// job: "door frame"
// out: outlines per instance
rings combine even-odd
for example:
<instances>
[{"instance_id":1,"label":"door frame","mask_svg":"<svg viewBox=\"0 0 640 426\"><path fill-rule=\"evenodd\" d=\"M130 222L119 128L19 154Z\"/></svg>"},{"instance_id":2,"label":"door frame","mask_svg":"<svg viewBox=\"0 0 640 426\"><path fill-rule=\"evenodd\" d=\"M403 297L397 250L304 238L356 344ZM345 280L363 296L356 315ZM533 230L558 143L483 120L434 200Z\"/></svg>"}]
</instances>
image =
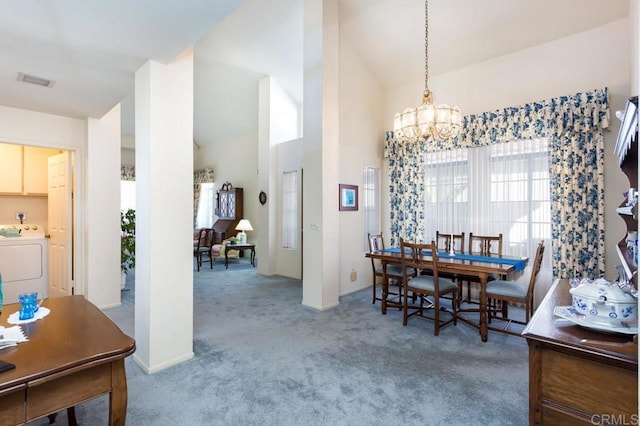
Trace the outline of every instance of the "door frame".
<instances>
[{"instance_id":1,"label":"door frame","mask_svg":"<svg viewBox=\"0 0 640 426\"><path fill-rule=\"evenodd\" d=\"M86 295L86 245L83 237L86 233L85 212L86 198L85 193L85 147L73 146L19 138L11 138L3 137L1 142L5 143L43 148L57 149L70 152L72 164L72 218L71 222L72 230L72 271L69 271L72 277L73 290L73 294L82 295Z\"/></svg>"}]
</instances>

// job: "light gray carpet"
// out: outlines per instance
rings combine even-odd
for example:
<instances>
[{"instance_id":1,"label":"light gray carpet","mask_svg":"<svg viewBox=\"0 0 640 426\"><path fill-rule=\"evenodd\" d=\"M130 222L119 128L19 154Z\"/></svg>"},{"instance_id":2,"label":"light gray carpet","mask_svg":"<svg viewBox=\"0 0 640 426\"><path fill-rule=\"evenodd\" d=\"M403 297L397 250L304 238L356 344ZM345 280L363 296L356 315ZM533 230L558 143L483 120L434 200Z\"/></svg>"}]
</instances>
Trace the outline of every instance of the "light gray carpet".
<instances>
[{"instance_id":1,"label":"light gray carpet","mask_svg":"<svg viewBox=\"0 0 640 426\"><path fill-rule=\"evenodd\" d=\"M339 306L326 312L318 312L301 305L301 281L280 277L262 277L243 259L241 264L232 264L227 271L219 262L212 271L206 267L194 273L194 359L152 375L145 375L129 357L126 362L129 394L127 425L528 425L528 352L525 339L490 332L488 343L482 343L477 330L463 323L442 329L439 337L433 336L433 323L417 318L410 319L408 326L403 327L401 312L393 309L385 316L381 315L379 303L372 305L370 288L342 297ZM121 307L104 311L128 334L133 335L134 281L130 276ZM77 420L84 425L107 424L107 397L102 397L76 407ZM66 414L61 412L56 423L66 425ZM47 424L41 420L33 424Z\"/></svg>"}]
</instances>

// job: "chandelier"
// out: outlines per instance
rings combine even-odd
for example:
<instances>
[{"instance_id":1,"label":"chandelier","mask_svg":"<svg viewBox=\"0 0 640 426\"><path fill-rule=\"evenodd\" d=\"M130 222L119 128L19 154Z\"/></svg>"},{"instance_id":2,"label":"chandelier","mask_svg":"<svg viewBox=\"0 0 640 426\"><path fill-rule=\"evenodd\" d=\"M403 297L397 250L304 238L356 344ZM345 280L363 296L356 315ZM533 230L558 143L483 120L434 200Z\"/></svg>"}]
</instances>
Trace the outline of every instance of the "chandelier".
<instances>
[{"instance_id":1,"label":"chandelier","mask_svg":"<svg viewBox=\"0 0 640 426\"><path fill-rule=\"evenodd\" d=\"M394 138L406 141L419 139L428 140L435 140L452 138L458 135L461 127L461 110L456 106L451 107L448 105L442 104L435 106L433 98L433 94L428 87L428 0L425 0L425 69L423 101L421 105L415 108L407 108L401 113L396 113L394 120Z\"/></svg>"}]
</instances>

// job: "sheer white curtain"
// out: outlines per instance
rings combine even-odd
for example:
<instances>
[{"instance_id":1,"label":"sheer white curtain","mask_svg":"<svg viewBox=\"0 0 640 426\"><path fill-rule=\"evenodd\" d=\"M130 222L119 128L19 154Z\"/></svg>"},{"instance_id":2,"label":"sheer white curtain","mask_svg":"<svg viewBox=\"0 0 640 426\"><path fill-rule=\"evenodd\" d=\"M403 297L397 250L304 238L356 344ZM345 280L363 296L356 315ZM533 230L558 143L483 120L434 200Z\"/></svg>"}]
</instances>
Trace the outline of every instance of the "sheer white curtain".
<instances>
[{"instance_id":1,"label":"sheer white curtain","mask_svg":"<svg viewBox=\"0 0 640 426\"><path fill-rule=\"evenodd\" d=\"M550 253L551 235L551 215L549 161L549 144L547 138L540 138L493 144L488 146L431 153L426 154L425 203L425 242L433 239L436 230L445 233L471 232L481 235L494 235L503 234L503 253L516 256L532 256L539 241L544 238ZM551 256L545 256L542 268L551 270Z\"/></svg>"},{"instance_id":2,"label":"sheer white curtain","mask_svg":"<svg viewBox=\"0 0 640 426\"><path fill-rule=\"evenodd\" d=\"M297 171L289 171L283 173L282 186L282 248L293 250L297 248L297 220L298 216L297 189L298 186Z\"/></svg>"},{"instance_id":3,"label":"sheer white curtain","mask_svg":"<svg viewBox=\"0 0 640 426\"><path fill-rule=\"evenodd\" d=\"M503 233L503 250L509 254L519 256L532 256L539 241L544 239L549 249L551 242L551 217L549 151L548 139L540 138L493 145L488 147L490 151L489 173L491 182L490 204L487 208L490 218L488 231L494 234ZM544 269L550 268L552 256L544 256Z\"/></svg>"},{"instance_id":4,"label":"sheer white curtain","mask_svg":"<svg viewBox=\"0 0 640 426\"><path fill-rule=\"evenodd\" d=\"M200 183L200 190L197 215L196 218L196 228L210 228L213 226L214 210L214 183Z\"/></svg>"},{"instance_id":5,"label":"sheer white curtain","mask_svg":"<svg viewBox=\"0 0 640 426\"><path fill-rule=\"evenodd\" d=\"M454 149L456 150L440 151L426 154L425 179L425 218L424 241L428 243L434 239L436 231L443 233L454 233L467 232L469 211L469 166L467 149Z\"/></svg>"},{"instance_id":6,"label":"sheer white curtain","mask_svg":"<svg viewBox=\"0 0 640 426\"><path fill-rule=\"evenodd\" d=\"M364 251L369 252L368 234L377 234L381 232L380 225L380 172L378 168L370 167L364 167L363 174L363 186L361 194L362 199L361 203L363 208L364 236Z\"/></svg>"}]
</instances>

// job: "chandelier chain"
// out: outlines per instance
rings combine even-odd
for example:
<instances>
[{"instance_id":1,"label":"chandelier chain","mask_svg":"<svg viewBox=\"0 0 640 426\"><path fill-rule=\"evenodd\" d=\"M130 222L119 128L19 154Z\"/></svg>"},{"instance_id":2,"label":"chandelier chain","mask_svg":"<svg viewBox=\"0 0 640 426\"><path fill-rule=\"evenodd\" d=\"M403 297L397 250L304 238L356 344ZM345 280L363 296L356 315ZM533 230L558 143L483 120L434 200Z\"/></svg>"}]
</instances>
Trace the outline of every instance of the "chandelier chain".
<instances>
[{"instance_id":1,"label":"chandelier chain","mask_svg":"<svg viewBox=\"0 0 640 426\"><path fill-rule=\"evenodd\" d=\"M425 94L429 91L428 88L428 40L429 42L428 35L429 31L428 22L428 0L425 0L425 87Z\"/></svg>"}]
</instances>

